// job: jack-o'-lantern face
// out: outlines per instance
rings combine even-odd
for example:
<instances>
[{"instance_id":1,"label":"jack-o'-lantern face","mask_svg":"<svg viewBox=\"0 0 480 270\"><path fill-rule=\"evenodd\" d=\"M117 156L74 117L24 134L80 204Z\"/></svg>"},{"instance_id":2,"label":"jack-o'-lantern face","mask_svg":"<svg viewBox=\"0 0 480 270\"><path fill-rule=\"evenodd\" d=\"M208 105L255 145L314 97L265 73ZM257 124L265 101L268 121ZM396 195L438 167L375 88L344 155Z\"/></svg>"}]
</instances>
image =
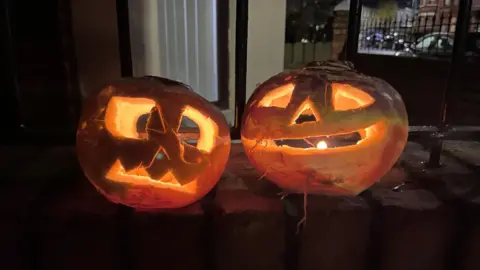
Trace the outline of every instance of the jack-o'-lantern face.
<instances>
[{"instance_id":1,"label":"jack-o'-lantern face","mask_svg":"<svg viewBox=\"0 0 480 270\"><path fill-rule=\"evenodd\" d=\"M180 207L191 203L205 195L219 179L227 160L230 147L229 128L222 114L212 105L182 84L164 79L147 78L123 80L106 88L86 106L77 135L77 143L80 160L87 176L101 192L113 201L139 208L165 208ZM189 120L190 127L181 125Z\"/></svg>"},{"instance_id":2,"label":"jack-o'-lantern face","mask_svg":"<svg viewBox=\"0 0 480 270\"><path fill-rule=\"evenodd\" d=\"M346 195L359 193L380 179L393 165L401 153L406 142L408 131L407 115L401 98L395 90L385 82L358 74L346 64L337 62L322 62L315 66L292 72L285 72L273 77L258 88L249 100L242 128L242 140L248 157L255 167L266 175L267 179L290 191L316 193Z\"/></svg>"}]
</instances>

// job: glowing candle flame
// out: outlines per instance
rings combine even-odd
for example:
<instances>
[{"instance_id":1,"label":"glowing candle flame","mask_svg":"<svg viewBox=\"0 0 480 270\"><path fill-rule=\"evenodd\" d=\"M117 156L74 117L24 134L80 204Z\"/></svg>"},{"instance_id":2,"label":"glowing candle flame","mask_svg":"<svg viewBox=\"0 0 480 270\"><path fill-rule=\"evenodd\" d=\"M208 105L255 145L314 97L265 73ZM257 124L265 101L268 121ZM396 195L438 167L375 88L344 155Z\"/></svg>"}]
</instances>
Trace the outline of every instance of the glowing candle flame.
<instances>
[{"instance_id":1,"label":"glowing candle flame","mask_svg":"<svg viewBox=\"0 0 480 270\"><path fill-rule=\"evenodd\" d=\"M327 149L328 147L327 143L325 141L321 141L317 143L317 149Z\"/></svg>"}]
</instances>

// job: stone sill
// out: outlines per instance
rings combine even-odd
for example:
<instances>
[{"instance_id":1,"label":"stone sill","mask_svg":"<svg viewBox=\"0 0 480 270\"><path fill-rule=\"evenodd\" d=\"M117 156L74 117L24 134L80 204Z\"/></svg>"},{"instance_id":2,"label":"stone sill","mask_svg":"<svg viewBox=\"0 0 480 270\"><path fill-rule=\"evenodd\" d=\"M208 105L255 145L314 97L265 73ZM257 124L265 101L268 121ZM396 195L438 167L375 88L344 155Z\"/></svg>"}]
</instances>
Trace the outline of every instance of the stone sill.
<instances>
[{"instance_id":1,"label":"stone sill","mask_svg":"<svg viewBox=\"0 0 480 270\"><path fill-rule=\"evenodd\" d=\"M353 197L308 196L306 225L297 230L297 225L303 216L303 195L289 195L282 199L278 189L265 180L259 180L260 176L249 164L239 143L233 143L229 162L222 178L214 190L201 201L185 208L154 213L140 212L110 203L92 187L84 177L78 165L74 151L71 147L60 148L2 147L4 182L0 193L2 217L0 224L0 260L4 269L27 269L34 264L44 269L118 269L126 265L133 269L218 269L222 270L311 269L382 269L389 270L480 269L480 187L476 173L457 160L479 160L479 143L464 142L446 143L447 151L441 160L447 165L439 169L425 170L421 162L428 158L428 152L419 144L409 143L399 163L381 181L359 196Z\"/></svg>"}]
</instances>

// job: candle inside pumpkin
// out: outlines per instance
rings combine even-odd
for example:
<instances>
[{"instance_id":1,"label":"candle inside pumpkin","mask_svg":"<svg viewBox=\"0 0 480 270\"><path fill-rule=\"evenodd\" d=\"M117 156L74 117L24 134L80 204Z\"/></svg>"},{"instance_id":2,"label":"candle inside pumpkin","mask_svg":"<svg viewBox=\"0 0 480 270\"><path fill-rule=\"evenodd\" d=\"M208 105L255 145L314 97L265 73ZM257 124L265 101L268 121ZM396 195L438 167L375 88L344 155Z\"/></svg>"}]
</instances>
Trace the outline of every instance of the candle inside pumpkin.
<instances>
[{"instance_id":1,"label":"candle inside pumpkin","mask_svg":"<svg viewBox=\"0 0 480 270\"><path fill-rule=\"evenodd\" d=\"M246 106L241 133L246 154L254 167L268 179L289 192L337 195L356 195L378 181L392 166L399 156L406 141L408 128L406 111L400 96L389 84L379 79L365 76L352 69L349 63L341 63L319 62L313 66L296 71L283 72L269 79L255 90Z\"/></svg>"},{"instance_id":2,"label":"candle inside pumpkin","mask_svg":"<svg viewBox=\"0 0 480 270\"><path fill-rule=\"evenodd\" d=\"M325 141L321 141L317 143L316 147L319 149L327 149L328 147L327 143Z\"/></svg>"}]
</instances>

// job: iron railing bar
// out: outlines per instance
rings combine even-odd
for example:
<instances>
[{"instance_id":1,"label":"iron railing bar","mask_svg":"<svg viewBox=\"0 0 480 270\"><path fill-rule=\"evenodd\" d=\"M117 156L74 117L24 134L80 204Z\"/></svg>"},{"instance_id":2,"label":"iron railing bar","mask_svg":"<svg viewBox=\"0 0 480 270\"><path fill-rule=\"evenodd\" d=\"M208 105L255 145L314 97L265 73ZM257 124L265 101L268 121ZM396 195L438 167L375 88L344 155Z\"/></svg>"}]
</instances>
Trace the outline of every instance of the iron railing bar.
<instances>
[{"instance_id":1,"label":"iron railing bar","mask_svg":"<svg viewBox=\"0 0 480 270\"><path fill-rule=\"evenodd\" d=\"M133 68L131 48L129 15L128 0L116 0L117 23L118 33L119 47L120 59L121 77L128 77L133 76Z\"/></svg>"},{"instance_id":2,"label":"iron railing bar","mask_svg":"<svg viewBox=\"0 0 480 270\"><path fill-rule=\"evenodd\" d=\"M248 0L237 0L236 11L236 24L235 55L235 114L234 125L231 134L232 139L240 139L240 133L243 115L246 102L246 85L247 63L247 54L248 32L248 10L249 4Z\"/></svg>"},{"instance_id":3,"label":"iron railing bar","mask_svg":"<svg viewBox=\"0 0 480 270\"><path fill-rule=\"evenodd\" d=\"M4 19L2 33L4 30L4 45L1 49L5 49L3 53L6 57L4 61L7 67L5 71L6 83L3 87L10 88L8 92L8 96L3 95L3 100L4 114L8 113L12 117L7 117L5 122L3 124L4 128L8 127L14 129L15 132L20 131L21 127L24 122L23 107L20 90L19 88L17 71L18 65L16 57L14 53L15 49L15 43L12 31L13 12L12 9L12 0L8 0L1 3L2 6L1 11L3 14L2 19Z\"/></svg>"},{"instance_id":4,"label":"iron railing bar","mask_svg":"<svg viewBox=\"0 0 480 270\"><path fill-rule=\"evenodd\" d=\"M459 1L459 6L456 25L454 41L447 83L442 94L442 99L439 123L440 131L445 131L447 128L447 114L450 106L453 100L453 94L456 86L458 88L459 77L461 73L462 65L465 59L465 55L467 42L467 37L469 28L469 24L471 12L472 0ZM443 143L439 139L431 149L429 160L427 165L430 167L436 167L440 166L440 159Z\"/></svg>"},{"instance_id":5,"label":"iron railing bar","mask_svg":"<svg viewBox=\"0 0 480 270\"><path fill-rule=\"evenodd\" d=\"M350 0L348 24L347 40L346 57L347 61L353 61L353 59L357 53L358 47L358 38L361 20L362 4L362 0Z\"/></svg>"}]
</instances>

